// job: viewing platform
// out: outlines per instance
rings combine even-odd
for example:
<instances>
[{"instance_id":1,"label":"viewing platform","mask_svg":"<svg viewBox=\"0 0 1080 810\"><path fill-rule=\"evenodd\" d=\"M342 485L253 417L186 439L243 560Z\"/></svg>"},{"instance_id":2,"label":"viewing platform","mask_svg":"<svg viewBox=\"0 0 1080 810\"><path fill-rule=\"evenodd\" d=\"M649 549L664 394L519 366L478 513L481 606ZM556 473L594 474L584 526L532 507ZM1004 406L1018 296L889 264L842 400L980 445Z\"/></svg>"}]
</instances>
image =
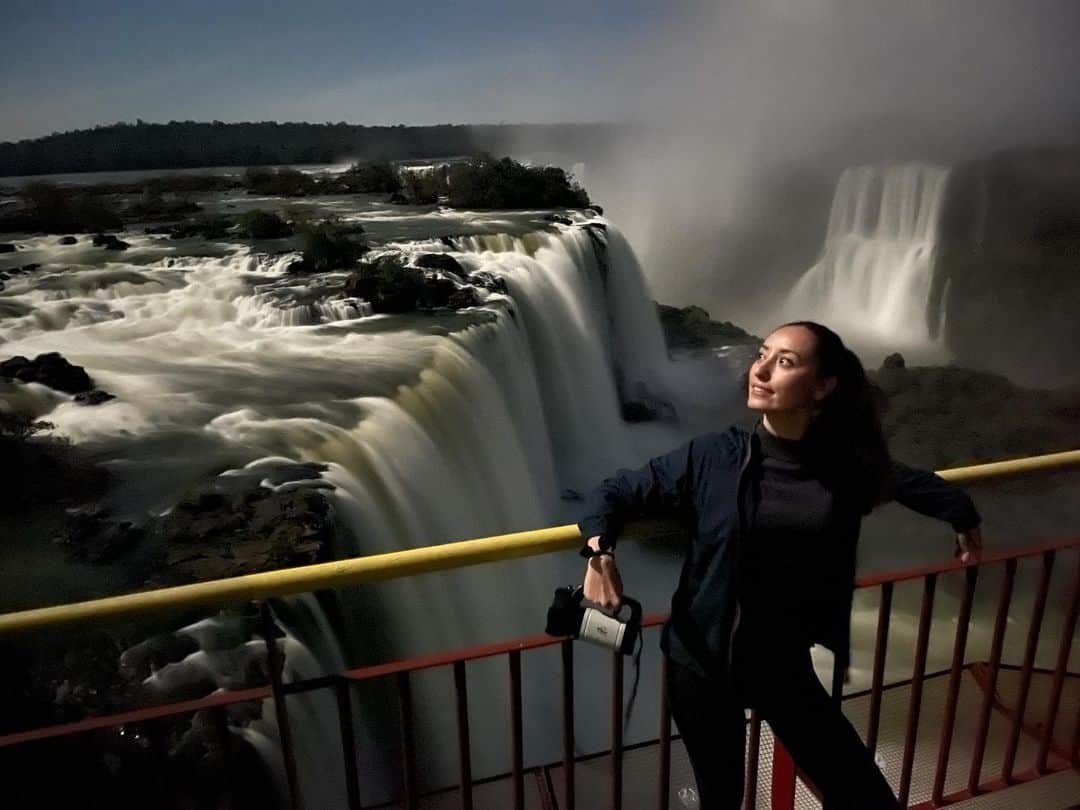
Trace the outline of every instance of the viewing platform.
<instances>
[{"instance_id":1,"label":"viewing platform","mask_svg":"<svg viewBox=\"0 0 1080 810\"><path fill-rule=\"evenodd\" d=\"M0 615L0 639L63 626L86 626L186 608L257 602L262 620L271 682L261 687L217 691L204 697L0 735L0 759L11 746L31 746L118 727L139 728L166 718L201 714L215 729L223 808L236 804L230 777L234 754L227 707L272 699L277 723L288 805L304 808L297 777L297 742L292 730L293 696L319 691L333 695L339 720L331 746L343 754L343 807L549 809L696 808L693 773L669 714L664 690L640 691L636 706L654 702L660 721L654 738L627 744L624 726L626 658L591 648L589 654L610 657L610 732L608 744L583 752L578 744L574 641L540 635L352 669L315 678L285 682L268 598L368 583L576 548L582 539L573 525L447 544ZM831 691L874 755L904 807L1037 808L1064 810L1080 807L1080 678L1073 641L1080 601L1080 535L1013 550L985 553L978 565L940 564L858 578L857 588L878 600L870 688L847 692L835 673ZM768 728L751 712L747 719L747 808L818 808L821 802ZM357 689L377 680L396 694L397 735L379 741L380 759L391 759L400 775L398 794L384 801L365 800L360 765L373 757L357 743ZM414 683L435 672L456 718L455 734L436 743L457 756L458 778L444 786L422 790L426 768L414 718ZM508 700L505 739L511 767L503 773L474 774L476 695L469 692L469 677L480 666L504 668ZM896 637L890 642L896 586L921 589L910 678L886 680L886 663L900 651ZM960 482L1080 467L1080 450L944 471L942 476ZM947 575L963 580L958 613L947 618L952 639L950 667L927 671L938 581ZM995 583L997 601L991 614L978 617L993 626L988 658L969 657L968 630L972 625L976 584L982 577ZM537 706L523 703L523 675L534 656L557 653L561 681L551 684L552 702ZM562 732L562 758L526 761L525 740L532 721L557 715ZM655 642L664 614L644 617L644 657L666 667ZM1017 608L1015 588L1019 569L1034 574L1037 581L1031 607ZM1036 651L1052 612L1053 667L1036 666ZM1003 657L1008 623L1023 627L1023 653L1013 661ZM171 807L168 774L162 769L153 806ZM641 522L624 536L653 536L671 528ZM1050 600L1054 572L1064 579L1064 591Z\"/></svg>"}]
</instances>

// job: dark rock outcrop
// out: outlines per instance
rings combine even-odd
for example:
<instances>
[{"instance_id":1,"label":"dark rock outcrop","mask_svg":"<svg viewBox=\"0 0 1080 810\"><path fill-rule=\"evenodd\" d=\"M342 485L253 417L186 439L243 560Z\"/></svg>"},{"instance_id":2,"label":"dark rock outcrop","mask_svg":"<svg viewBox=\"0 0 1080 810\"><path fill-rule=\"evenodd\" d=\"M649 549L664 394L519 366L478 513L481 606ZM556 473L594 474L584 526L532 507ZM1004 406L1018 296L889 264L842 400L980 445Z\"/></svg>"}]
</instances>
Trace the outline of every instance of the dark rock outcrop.
<instances>
[{"instance_id":1,"label":"dark rock outcrop","mask_svg":"<svg viewBox=\"0 0 1080 810\"><path fill-rule=\"evenodd\" d=\"M725 345L733 343L752 343L761 340L732 323L712 321L707 311L700 307L694 306L679 308L656 303L658 314L669 350L696 349Z\"/></svg>"},{"instance_id":2,"label":"dark rock outcrop","mask_svg":"<svg viewBox=\"0 0 1080 810\"><path fill-rule=\"evenodd\" d=\"M15 252L16 248L14 244L8 243L0 243L0 254L5 253L11 253Z\"/></svg>"},{"instance_id":3,"label":"dark rock outcrop","mask_svg":"<svg viewBox=\"0 0 1080 810\"><path fill-rule=\"evenodd\" d=\"M71 245L76 244L78 240L73 236L64 236L59 239L58 243L62 245Z\"/></svg>"},{"instance_id":4,"label":"dark rock outcrop","mask_svg":"<svg viewBox=\"0 0 1080 810\"><path fill-rule=\"evenodd\" d=\"M120 239L112 234L98 233L94 235L92 243L96 247L103 247L107 250L121 251L130 247L129 243Z\"/></svg>"},{"instance_id":5,"label":"dark rock outcrop","mask_svg":"<svg viewBox=\"0 0 1080 810\"><path fill-rule=\"evenodd\" d=\"M422 269L439 270L450 273L463 280L466 276L466 272L459 262L451 255L443 253L429 253L419 256L413 263Z\"/></svg>"},{"instance_id":6,"label":"dark rock outcrop","mask_svg":"<svg viewBox=\"0 0 1080 810\"><path fill-rule=\"evenodd\" d=\"M53 352L36 356L32 361L22 356L15 356L0 363L0 377L17 380L28 383L35 382L67 393L74 394L90 391L93 387L92 380L83 368L72 364L58 353Z\"/></svg>"},{"instance_id":7,"label":"dark rock outcrop","mask_svg":"<svg viewBox=\"0 0 1080 810\"><path fill-rule=\"evenodd\" d=\"M77 404L89 406L98 405L116 398L115 396L101 389L95 389L88 392L84 392L76 394L74 400Z\"/></svg>"}]
</instances>

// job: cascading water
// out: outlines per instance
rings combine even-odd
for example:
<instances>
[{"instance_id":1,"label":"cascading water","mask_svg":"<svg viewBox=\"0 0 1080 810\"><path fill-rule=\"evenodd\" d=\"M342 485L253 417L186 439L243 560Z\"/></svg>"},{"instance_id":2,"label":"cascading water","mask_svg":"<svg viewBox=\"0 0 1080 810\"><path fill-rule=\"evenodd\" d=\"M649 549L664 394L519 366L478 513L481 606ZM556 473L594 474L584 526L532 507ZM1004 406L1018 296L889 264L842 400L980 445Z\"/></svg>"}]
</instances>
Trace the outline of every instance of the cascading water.
<instances>
[{"instance_id":1,"label":"cascading water","mask_svg":"<svg viewBox=\"0 0 1080 810\"><path fill-rule=\"evenodd\" d=\"M587 488L616 467L635 464L680 442L693 428L688 424L626 424L621 420L615 369L631 384L706 418L719 417L701 397L700 382L681 388L670 371L656 314L628 244L610 227L605 280L593 239L579 226L518 236L458 237L449 249L443 242L395 244L405 252L449 251L468 271L481 270L505 280L509 294L487 294L482 306L456 313L368 317L366 302L324 298L341 277L298 279L285 273L292 256L261 257L239 247L224 255L178 257L151 241L132 236L134 262L99 266L89 254L53 255L53 245L33 245L44 267L9 283L0 334L7 355L60 351L118 398L89 409L34 383L1 394L9 404L28 399L60 432L106 459L119 482L111 496L116 513L134 517L170 506L190 484L216 474L266 476L300 460L327 464L323 479L265 486L334 485L332 500L354 543L337 554L367 554L568 522L575 513L559 492ZM501 564L498 576L479 568L344 591L340 597L349 645L365 663L518 636L538 629L553 586L580 576L580 561L570 554ZM317 695L294 713L302 790L310 807L343 806L342 779L310 775L340 766L335 708ZM295 609L284 620L287 677L340 670L345 660L313 599L299 622ZM392 794L395 785L374 763L386 741L376 707L359 700L356 719L367 801ZM507 770L504 712L479 711L473 717L475 776ZM242 651L225 654L202 632L202 650L158 678L159 685L189 677L222 685ZM418 727L451 739L454 725L445 684L418 677L414 685ZM556 759L561 738L556 718L546 717L530 729L529 757ZM448 784L456 779L456 751L425 750L424 787ZM273 717L266 716L238 732L278 768ZM505 673L470 669L470 691L507 705ZM526 699L546 693L554 661L525 672ZM578 736L584 749L603 744L603 701L596 696L597 715ZM687 376L722 385L726 364L716 362ZM670 590L661 576L653 593L638 593L660 607Z\"/></svg>"},{"instance_id":2,"label":"cascading water","mask_svg":"<svg viewBox=\"0 0 1080 810\"><path fill-rule=\"evenodd\" d=\"M853 342L885 345L898 348L933 349L940 341L945 295L935 290L933 276L948 170L917 164L897 166L849 168L842 173L835 193L822 257L800 279L790 293L784 307L785 317L798 318L812 316L833 326Z\"/></svg>"}]
</instances>

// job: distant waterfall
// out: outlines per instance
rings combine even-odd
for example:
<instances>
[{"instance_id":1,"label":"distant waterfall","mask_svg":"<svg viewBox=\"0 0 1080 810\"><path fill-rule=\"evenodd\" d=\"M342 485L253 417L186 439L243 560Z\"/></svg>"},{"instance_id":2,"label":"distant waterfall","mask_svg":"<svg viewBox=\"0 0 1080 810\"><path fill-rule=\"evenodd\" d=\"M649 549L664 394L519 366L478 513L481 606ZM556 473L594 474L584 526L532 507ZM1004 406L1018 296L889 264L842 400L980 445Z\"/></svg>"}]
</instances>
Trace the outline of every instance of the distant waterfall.
<instances>
[{"instance_id":1,"label":"distant waterfall","mask_svg":"<svg viewBox=\"0 0 1080 810\"><path fill-rule=\"evenodd\" d=\"M855 338L900 347L926 347L937 342L941 333L945 293L934 286L934 269L948 170L919 164L898 166L850 168L841 175L833 201L823 254L796 284L783 307L788 317L816 317Z\"/></svg>"}]
</instances>

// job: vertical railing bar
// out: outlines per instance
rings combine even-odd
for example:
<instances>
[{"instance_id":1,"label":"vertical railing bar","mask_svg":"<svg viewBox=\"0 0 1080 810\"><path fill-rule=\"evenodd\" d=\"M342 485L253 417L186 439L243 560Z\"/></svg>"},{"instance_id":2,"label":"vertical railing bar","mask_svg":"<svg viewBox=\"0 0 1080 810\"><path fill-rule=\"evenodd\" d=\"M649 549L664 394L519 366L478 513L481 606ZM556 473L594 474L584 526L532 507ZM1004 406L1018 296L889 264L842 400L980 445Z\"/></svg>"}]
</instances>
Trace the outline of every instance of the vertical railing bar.
<instances>
[{"instance_id":1,"label":"vertical railing bar","mask_svg":"<svg viewBox=\"0 0 1080 810\"><path fill-rule=\"evenodd\" d=\"M417 806L415 763L415 747L413 731L413 720L411 687L407 670L397 673L396 681L398 690L400 709L400 731L402 751L402 771L405 806L408 810L416 810Z\"/></svg>"},{"instance_id":2,"label":"vertical railing bar","mask_svg":"<svg viewBox=\"0 0 1080 810\"><path fill-rule=\"evenodd\" d=\"M1006 560L1004 577L999 595L991 646L990 659L988 663L988 679L980 708L974 748L967 786L968 792L973 796L978 794L991 714L1003 649L1003 645L1017 566L1016 559Z\"/></svg>"},{"instance_id":3,"label":"vertical railing bar","mask_svg":"<svg viewBox=\"0 0 1080 810\"><path fill-rule=\"evenodd\" d=\"M949 758L955 723L959 691L966 651L966 645L975 587L978 574L978 566L969 566L964 570L965 586L957 622L957 626L948 686L945 714L939 746L939 753L931 797L931 801L937 804L942 803Z\"/></svg>"},{"instance_id":4,"label":"vertical railing bar","mask_svg":"<svg viewBox=\"0 0 1080 810\"><path fill-rule=\"evenodd\" d=\"M573 656L572 641L568 639L561 643L562 659L564 727L563 744L563 764L565 791L564 799L566 806L566 810L575 810L574 736L574 699Z\"/></svg>"},{"instance_id":5,"label":"vertical railing bar","mask_svg":"<svg viewBox=\"0 0 1080 810\"><path fill-rule=\"evenodd\" d=\"M1058 713L1063 686L1077 621L1078 607L1080 603L1080 555L1078 555L1071 600L1067 616L1063 625L1061 642L1054 671L1050 698L1044 723L1044 730L1036 758L1036 771L1041 774L1047 773L1047 761Z\"/></svg>"},{"instance_id":6,"label":"vertical railing bar","mask_svg":"<svg viewBox=\"0 0 1080 810\"><path fill-rule=\"evenodd\" d=\"M914 752L918 729L930 627L931 623L936 582L936 574L929 574L924 579L924 586L916 647L916 655L911 686L911 695L898 799L901 806L907 807L914 757Z\"/></svg>"},{"instance_id":7,"label":"vertical railing bar","mask_svg":"<svg viewBox=\"0 0 1080 810\"><path fill-rule=\"evenodd\" d=\"M1079 705L1074 720L1074 729L1073 738L1071 744L1071 764L1075 767L1080 767L1080 707Z\"/></svg>"},{"instance_id":8,"label":"vertical railing bar","mask_svg":"<svg viewBox=\"0 0 1080 810\"><path fill-rule=\"evenodd\" d=\"M361 808L354 727L352 712L351 689L350 682L345 678L339 678L335 684L335 694L337 702L339 717L339 725L344 763L344 774L348 804L350 810L357 810Z\"/></svg>"},{"instance_id":9,"label":"vertical railing bar","mask_svg":"<svg viewBox=\"0 0 1080 810\"><path fill-rule=\"evenodd\" d=\"M464 810L472 810L473 803L472 796L471 753L469 725L467 687L465 661L456 661L453 666L457 717L457 722L462 806Z\"/></svg>"},{"instance_id":10,"label":"vertical railing bar","mask_svg":"<svg viewBox=\"0 0 1080 810\"><path fill-rule=\"evenodd\" d=\"M163 738L163 726L161 720L151 720L145 727L146 733L150 740L151 760L153 764L154 778L157 787L159 798L159 806L168 808L171 804L167 773L168 757Z\"/></svg>"},{"instance_id":11,"label":"vertical railing bar","mask_svg":"<svg viewBox=\"0 0 1080 810\"><path fill-rule=\"evenodd\" d=\"M659 743L659 751L658 806L659 810L669 810L671 751L671 724L668 688L669 666L669 661L667 656L663 654L661 666L661 679Z\"/></svg>"},{"instance_id":12,"label":"vertical railing bar","mask_svg":"<svg viewBox=\"0 0 1080 810\"><path fill-rule=\"evenodd\" d=\"M509 667L511 691L510 702L511 718L512 754L512 775L515 810L524 810L523 738L522 697L521 664L521 650L511 650L509 654Z\"/></svg>"},{"instance_id":13,"label":"vertical railing bar","mask_svg":"<svg viewBox=\"0 0 1080 810\"><path fill-rule=\"evenodd\" d=\"M1023 723L1037 649L1053 565L1056 553L1051 550L1043 554L1039 583L1028 634L1021 676L1020 688L1014 718L1007 745L1001 775L1006 784L1011 784L1016 755Z\"/></svg>"},{"instance_id":14,"label":"vertical railing bar","mask_svg":"<svg viewBox=\"0 0 1080 810\"><path fill-rule=\"evenodd\" d=\"M749 741L747 747L747 761L745 771L745 779L743 803L743 810L755 810L757 802L760 748L760 737L761 721L756 711L752 710L750 715L749 732Z\"/></svg>"},{"instance_id":15,"label":"vertical railing bar","mask_svg":"<svg viewBox=\"0 0 1080 810\"><path fill-rule=\"evenodd\" d=\"M230 810L233 806L235 787L231 769L232 755L231 734L229 730L227 708L223 706L218 706L211 711L212 719L221 753L221 765L224 790L219 807L223 810Z\"/></svg>"},{"instance_id":16,"label":"vertical railing bar","mask_svg":"<svg viewBox=\"0 0 1080 810\"><path fill-rule=\"evenodd\" d=\"M289 793L291 810L300 810L299 788L296 767L295 754L288 715L287 700L282 688L282 677L284 662L281 652L276 640L276 626L268 602L263 600L260 604L261 621L267 653L267 658L274 704Z\"/></svg>"},{"instance_id":17,"label":"vertical railing bar","mask_svg":"<svg viewBox=\"0 0 1080 810\"><path fill-rule=\"evenodd\" d=\"M778 737L773 733L773 756L771 798L770 810L793 810L796 791L796 781L797 771L794 761Z\"/></svg>"},{"instance_id":18,"label":"vertical railing bar","mask_svg":"<svg viewBox=\"0 0 1080 810\"><path fill-rule=\"evenodd\" d=\"M611 783L612 795L611 810L621 810L622 806L623 756L623 657L620 652L614 652L612 659L612 703L611 708L612 738L612 779Z\"/></svg>"},{"instance_id":19,"label":"vertical railing bar","mask_svg":"<svg viewBox=\"0 0 1080 810\"><path fill-rule=\"evenodd\" d=\"M867 738L867 747L875 753L878 738L885 663L887 651L888 635L891 618L891 606L894 586L892 582L882 583L875 643Z\"/></svg>"}]
</instances>

